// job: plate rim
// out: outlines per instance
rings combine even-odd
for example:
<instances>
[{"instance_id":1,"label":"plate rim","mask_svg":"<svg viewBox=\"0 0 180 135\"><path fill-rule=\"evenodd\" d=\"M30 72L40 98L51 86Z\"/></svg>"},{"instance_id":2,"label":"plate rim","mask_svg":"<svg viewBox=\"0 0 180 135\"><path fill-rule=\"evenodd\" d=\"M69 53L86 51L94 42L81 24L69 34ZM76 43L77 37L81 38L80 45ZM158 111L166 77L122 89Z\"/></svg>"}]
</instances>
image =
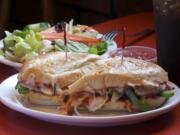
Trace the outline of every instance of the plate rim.
<instances>
[{"instance_id":1,"label":"plate rim","mask_svg":"<svg viewBox=\"0 0 180 135\"><path fill-rule=\"evenodd\" d=\"M154 110L149 111L147 112L143 112L131 114L126 115L114 116L99 116L101 117L93 116L70 116L58 114L56 114L45 112L35 110L25 107L22 105L18 105L19 102L15 103L13 103L7 100L6 98L2 97L1 92L2 87L11 79L16 79L17 81L17 74L15 74L5 79L0 85L0 101L7 107L13 110L29 116L35 118L43 120L42 117L49 117L48 118L48 119L61 118L62 122L61 123L64 124L66 124L71 121L72 122L76 122L78 119L78 124L80 120L81 122L85 122L89 123L87 124L88 126L92 126L92 122L96 121L97 123L98 119L100 122L98 123L102 123L108 121L115 121L113 122L122 121L126 121L126 119L132 119L133 121L133 117L135 119L139 117L145 117L149 115L150 115L153 117L155 117L170 111L177 106L180 102L180 98L175 100L175 101ZM179 89L177 85L173 84L175 86L176 92L179 96L180 95L180 91L178 91ZM108 124L111 125L123 125L121 124ZM42 115L43 116L40 118L36 117L40 115ZM76 124L78 125L85 126L87 125ZM67 124L70 125L76 125L74 124ZM60 122L53 122L56 123L60 123ZM51 122L53 121L48 121ZM99 126L101 126L100 124ZM154 115L156 116L153 116Z\"/></svg>"}]
</instances>

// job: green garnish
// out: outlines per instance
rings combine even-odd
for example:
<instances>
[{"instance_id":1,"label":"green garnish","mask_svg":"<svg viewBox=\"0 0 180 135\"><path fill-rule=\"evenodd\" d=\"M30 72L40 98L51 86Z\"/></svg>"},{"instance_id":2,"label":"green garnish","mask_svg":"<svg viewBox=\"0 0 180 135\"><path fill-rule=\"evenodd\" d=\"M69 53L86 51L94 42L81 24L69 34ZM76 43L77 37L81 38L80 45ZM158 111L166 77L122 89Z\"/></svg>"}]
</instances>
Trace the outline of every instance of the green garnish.
<instances>
[{"instance_id":1,"label":"green garnish","mask_svg":"<svg viewBox=\"0 0 180 135\"><path fill-rule=\"evenodd\" d=\"M23 94L24 95L28 93L30 91L28 89L24 87L18 82L15 87L16 91L17 89L19 94Z\"/></svg>"}]
</instances>

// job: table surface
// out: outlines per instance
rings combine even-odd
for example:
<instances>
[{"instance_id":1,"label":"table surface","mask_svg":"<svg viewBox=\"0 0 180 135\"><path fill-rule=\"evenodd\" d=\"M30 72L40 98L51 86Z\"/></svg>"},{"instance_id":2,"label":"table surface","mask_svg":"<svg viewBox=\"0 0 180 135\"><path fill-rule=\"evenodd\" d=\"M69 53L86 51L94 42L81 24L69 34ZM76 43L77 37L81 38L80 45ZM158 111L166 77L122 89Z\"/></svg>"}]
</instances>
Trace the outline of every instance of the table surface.
<instances>
[{"instance_id":1,"label":"table surface","mask_svg":"<svg viewBox=\"0 0 180 135\"><path fill-rule=\"evenodd\" d=\"M142 123L125 126L108 127L104 128L87 127L69 126L57 124L50 123L38 120L14 111L6 107L0 103L0 135L49 135L53 134L54 135L58 134L63 135L82 135L86 134L89 135L99 135L103 134L105 135L118 133L124 135L136 135L134 134L141 135L180 135L180 104L172 111L151 120ZM130 16L113 20L94 26L97 30L103 33L112 30L119 29L124 26L128 26L128 33L131 34L141 31L146 28L154 28L153 17L153 13L141 13L134 15ZM0 81L2 81L9 76L18 72L7 66L0 64ZM148 46L155 47L155 36L154 34L150 36L135 44L138 45L144 45ZM115 39L118 45L121 43L120 36ZM135 38L127 39L127 42L131 42Z\"/></svg>"}]
</instances>

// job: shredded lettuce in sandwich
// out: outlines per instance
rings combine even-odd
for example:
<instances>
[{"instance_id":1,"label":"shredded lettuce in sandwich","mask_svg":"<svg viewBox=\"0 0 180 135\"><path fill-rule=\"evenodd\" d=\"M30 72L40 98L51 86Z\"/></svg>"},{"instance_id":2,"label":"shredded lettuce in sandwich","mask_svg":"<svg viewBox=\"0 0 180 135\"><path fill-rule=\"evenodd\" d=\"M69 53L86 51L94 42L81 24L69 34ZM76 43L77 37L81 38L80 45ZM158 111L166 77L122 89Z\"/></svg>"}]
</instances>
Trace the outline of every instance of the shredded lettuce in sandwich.
<instances>
[{"instance_id":1,"label":"shredded lettuce in sandwich","mask_svg":"<svg viewBox=\"0 0 180 135\"><path fill-rule=\"evenodd\" d=\"M167 90L169 91L161 91L160 96L162 97L169 98L173 96L174 96L174 92L171 90Z\"/></svg>"},{"instance_id":2,"label":"shredded lettuce in sandwich","mask_svg":"<svg viewBox=\"0 0 180 135\"><path fill-rule=\"evenodd\" d=\"M0 48L0 55L4 55L3 49L2 51Z\"/></svg>"},{"instance_id":3,"label":"shredded lettuce in sandwich","mask_svg":"<svg viewBox=\"0 0 180 135\"><path fill-rule=\"evenodd\" d=\"M28 93L29 93L29 89L24 87L18 82L15 87L15 88L18 92L20 94L24 95Z\"/></svg>"}]
</instances>

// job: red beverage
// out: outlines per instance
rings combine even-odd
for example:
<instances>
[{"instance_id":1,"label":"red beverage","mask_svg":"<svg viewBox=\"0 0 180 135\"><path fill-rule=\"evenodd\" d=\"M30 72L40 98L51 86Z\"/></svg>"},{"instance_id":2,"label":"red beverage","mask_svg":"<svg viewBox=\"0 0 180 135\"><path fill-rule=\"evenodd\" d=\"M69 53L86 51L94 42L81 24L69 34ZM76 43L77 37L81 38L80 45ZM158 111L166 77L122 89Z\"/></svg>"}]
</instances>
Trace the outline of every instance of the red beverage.
<instances>
[{"instance_id":1,"label":"red beverage","mask_svg":"<svg viewBox=\"0 0 180 135\"><path fill-rule=\"evenodd\" d=\"M128 57L144 60L150 62L156 63L157 61L156 53L156 49L143 46L128 46L130 47L125 47L123 50L123 55L124 57ZM111 52L110 51L110 56L114 57L115 56L122 56L122 50L123 49L119 48L115 50Z\"/></svg>"}]
</instances>

